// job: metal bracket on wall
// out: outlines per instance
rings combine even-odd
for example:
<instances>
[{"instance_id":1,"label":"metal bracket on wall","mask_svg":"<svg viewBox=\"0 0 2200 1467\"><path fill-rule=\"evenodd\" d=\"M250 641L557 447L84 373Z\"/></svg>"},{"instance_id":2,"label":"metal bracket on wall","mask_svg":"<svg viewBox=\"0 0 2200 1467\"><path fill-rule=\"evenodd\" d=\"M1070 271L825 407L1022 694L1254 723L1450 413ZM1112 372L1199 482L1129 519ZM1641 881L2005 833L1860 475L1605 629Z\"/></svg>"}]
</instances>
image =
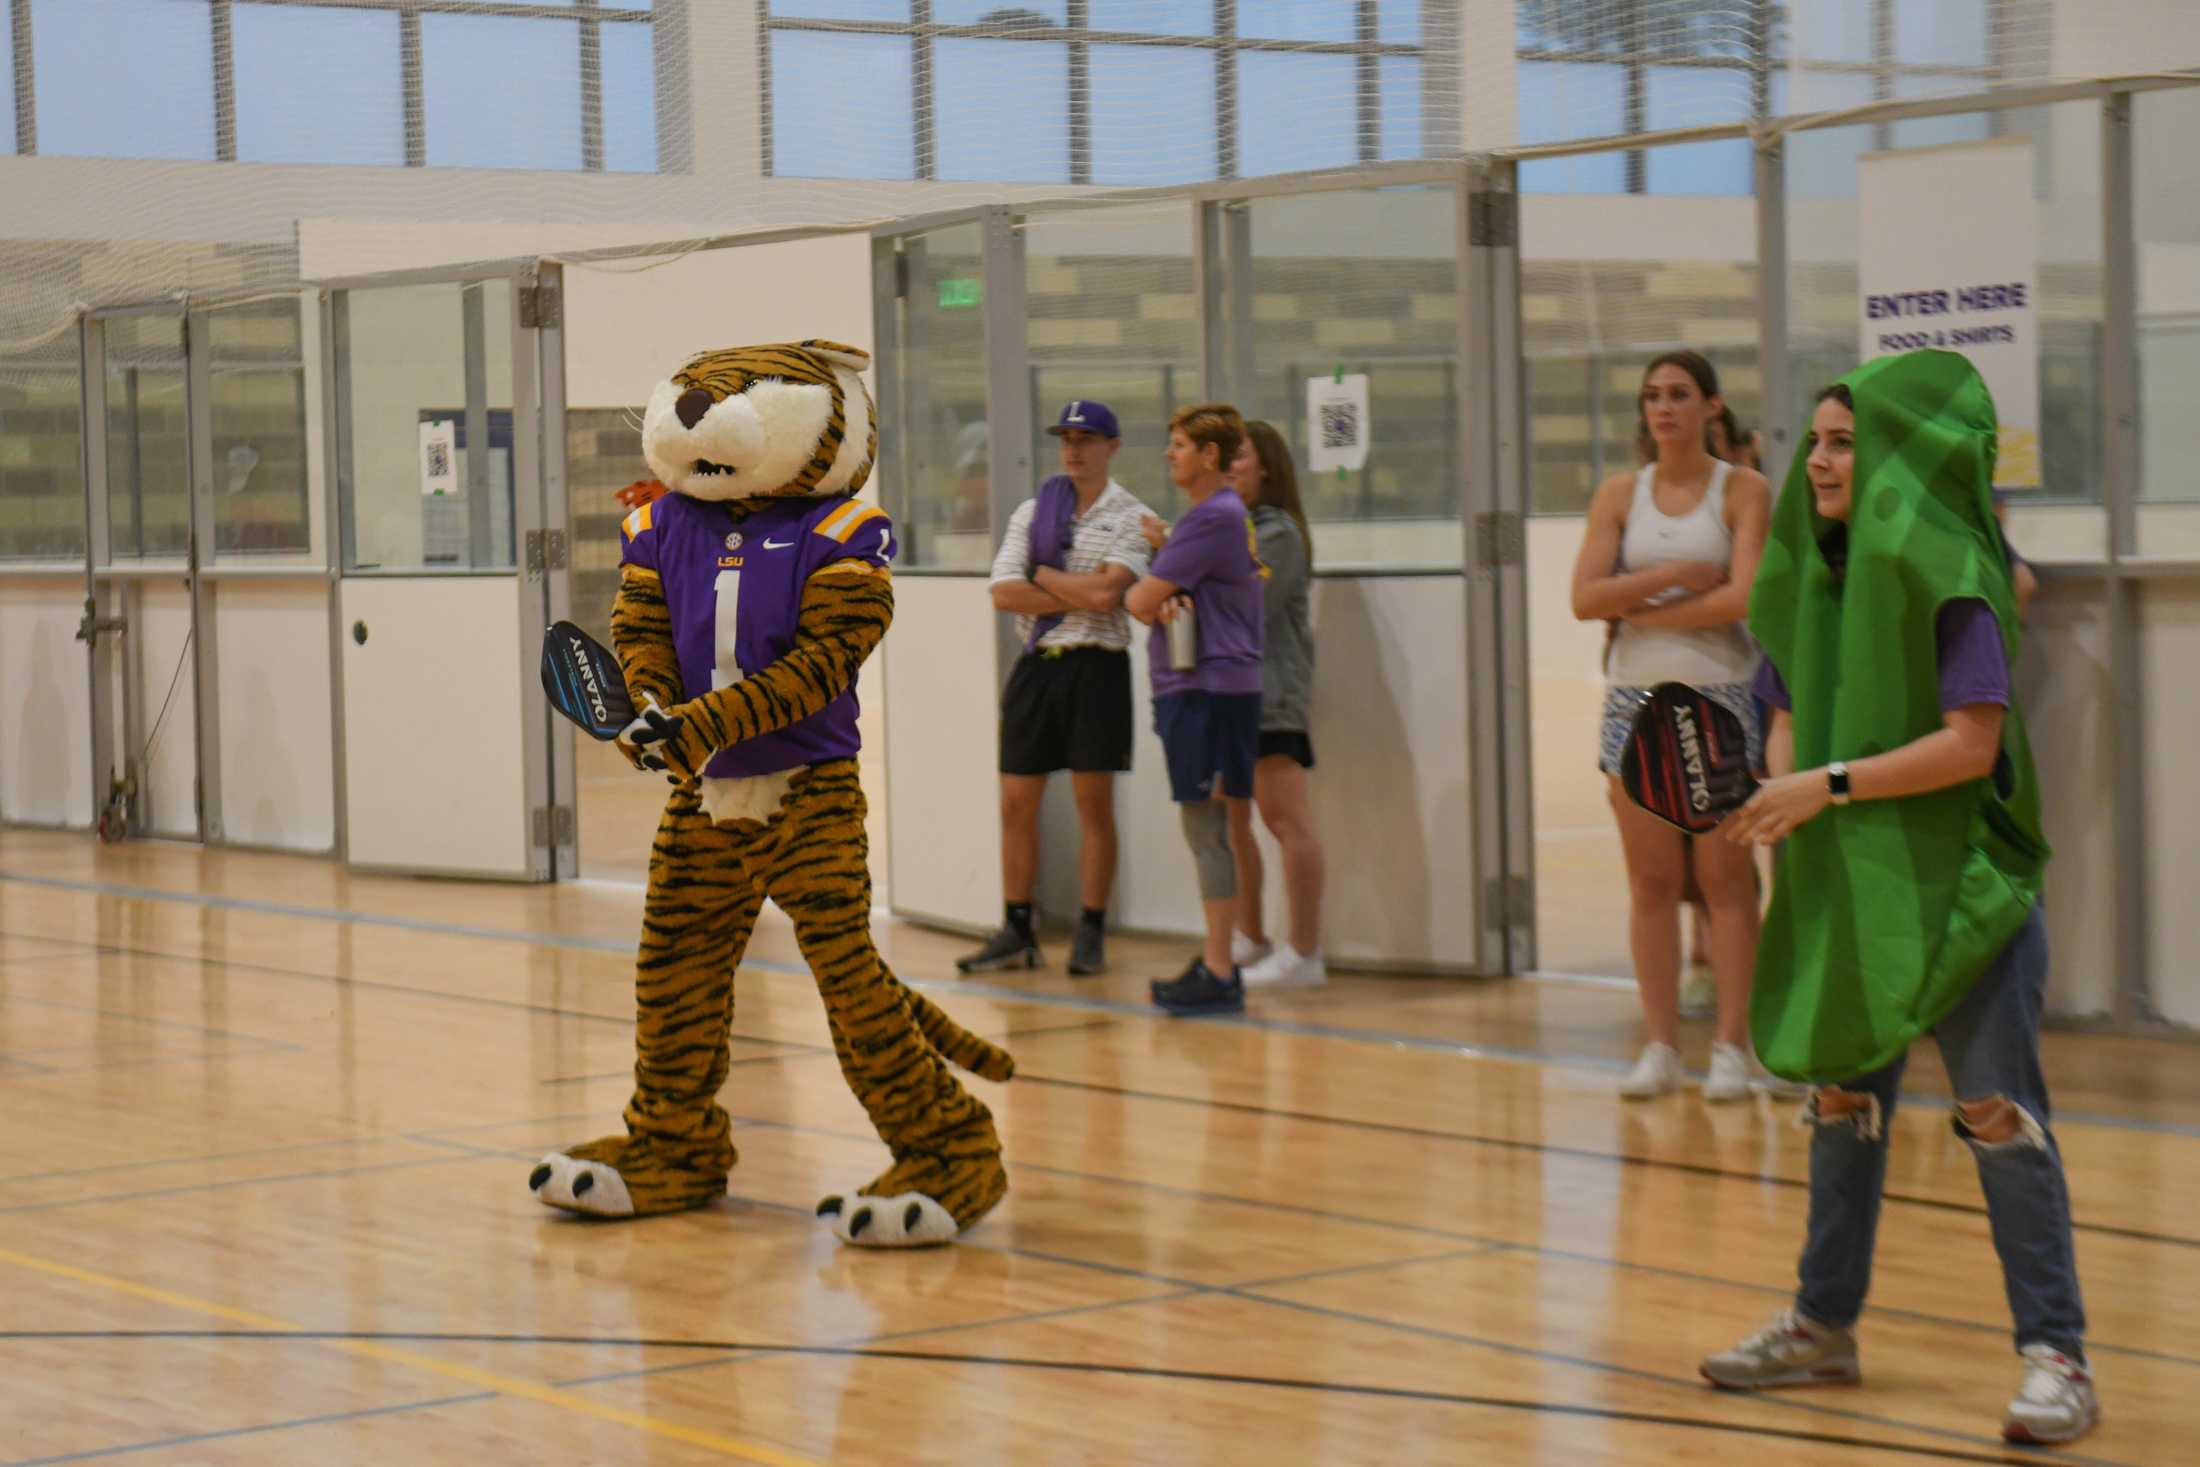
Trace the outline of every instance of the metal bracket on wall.
<instances>
[{"instance_id":1,"label":"metal bracket on wall","mask_svg":"<svg viewBox=\"0 0 2200 1467\"><path fill-rule=\"evenodd\" d=\"M550 529L542 532L543 538L542 546L544 563L549 570L561 570L567 568L567 533L561 529Z\"/></svg>"},{"instance_id":2,"label":"metal bracket on wall","mask_svg":"<svg viewBox=\"0 0 2200 1467\"><path fill-rule=\"evenodd\" d=\"M1487 570L1523 565L1525 557L1525 530L1523 514L1511 511L1477 513L1474 518L1476 568Z\"/></svg>"},{"instance_id":3,"label":"metal bracket on wall","mask_svg":"<svg viewBox=\"0 0 2200 1467\"><path fill-rule=\"evenodd\" d=\"M554 806L534 806L531 811L532 845L537 848L572 845L576 839L576 815L572 806L562 804Z\"/></svg>"},{"instance_id":4,"label":"metal bracket on wall","mask_svg":"<svg viewBox=\"0 0 2200 1467\"><path fill-rule=\"evenodd\" d=\"M1483 924L1485 928L1505 927L1529 920L1533 915L1535 903L1533 878L1517 875L1487 877L1483 883L1482 900Z\"/></svg>"},{"instance_id":5,"label":"metal bracket on wall","mask_svg":"<svg viewBox=\"0 0 2200 1467\"><path fill-rule=\"evenodd\" d=\"M522 286L517 291L519 324L526 329L558 328L562 326L562 303L559 291L552 287L540 286Z\"/></svg>"},{"instance_id":6,"label":"metal bracket on wall","mask_svg":"<svg viewBox=\"0 0 2200 1467\"><path fill-rule=\"evenodd\" d=\"M84 605L84 613L75 631L74 640L95 644L98 636L120 634L127 630L128 623L126 617L116 616L101 618L96 615L96 600L87 596Z\"/></svg>"},{"instance_id":7,"label":"metal bracket on wall","mask_svg":"<svg viewBox=\"0 0 2200 1467\"><path fill-rule=\"evenodd\" d=\"M1515 248L1518 240L1518 218L1517 195L1506 191L1482 190L1469 194L1469 246L1486 248Z\"/></svg>"}]
</instances>

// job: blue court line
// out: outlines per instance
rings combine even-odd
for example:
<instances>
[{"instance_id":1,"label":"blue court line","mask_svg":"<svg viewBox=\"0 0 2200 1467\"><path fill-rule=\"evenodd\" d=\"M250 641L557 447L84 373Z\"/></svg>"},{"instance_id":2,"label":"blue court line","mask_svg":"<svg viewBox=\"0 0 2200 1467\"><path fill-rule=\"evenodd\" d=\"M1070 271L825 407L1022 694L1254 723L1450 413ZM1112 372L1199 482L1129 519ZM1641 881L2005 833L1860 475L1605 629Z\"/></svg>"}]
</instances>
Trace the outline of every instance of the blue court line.
<instances>
[{"instance_id":1,"label":"blue court line","mask_svg":"<svg viewBox=\"0 0 2200 1467\"><path fill-rule=\"evenodd\" d=\"M251 1426L229 1428L103 1448L99 1448L12 1462L4 1467L53 1467L57 1464L79 1462L255 1435L496 1399L496 1392L484 1392L313 1416Z\"/></svg>"},{"instance_id":2,"label":"blue court line","mask_svg":"<svg viewBox=\"0 0 2200 1467\"><path fill-rule=\"evenodd\" d=\"M919 991L1173 1023L1202 1023L1310 1038L1374 1044L1415 1051L1511 1061L1553 1068L1609 1074L1625 1072L1630 1062L1609 1057L1471 1043L1409 1033L1351 1028L1250 1014L1179 1018L1160 1015L1148 1004L1083 995L1026 991L1004 985L968 980L913 979L902 973L902 982ZM0 871L0 881L103 895L195 905L588 952L631 954L632 942L464 925L283 903ZM2057 1112L2056 1123L2200 1140L2200 1125L2065 1110ZM333 975L301 975L413 994L513 1007L527 1005ZM785 976L812 979L806 967L745 955L740 966ZM1904 1099L1953 1103L1950 1096L1906 1088ZM185 954L158 954L185 961L222 962L248 970L254 965ZM632 1022L576 1012L572 1017L609 1022Z\"/></svg>"},{"instance_id":3,"label":"blue court line","mask_svg":"<svg viewBox=\"0 0 2200 1467\"><path fill-rule=\"evenodd\" d=\"M85 1014L143 1027L173 1029L193 1034L220 1038L248 1040L264 1043L285 1043L266 1036L216 1028L180 1020L164 1019L93 1005L88 1005L9 992L0 995L0 1005L20 1004ZM73 960L99 954L95 952L45 955Z\"/></svg>"}]
</instances>

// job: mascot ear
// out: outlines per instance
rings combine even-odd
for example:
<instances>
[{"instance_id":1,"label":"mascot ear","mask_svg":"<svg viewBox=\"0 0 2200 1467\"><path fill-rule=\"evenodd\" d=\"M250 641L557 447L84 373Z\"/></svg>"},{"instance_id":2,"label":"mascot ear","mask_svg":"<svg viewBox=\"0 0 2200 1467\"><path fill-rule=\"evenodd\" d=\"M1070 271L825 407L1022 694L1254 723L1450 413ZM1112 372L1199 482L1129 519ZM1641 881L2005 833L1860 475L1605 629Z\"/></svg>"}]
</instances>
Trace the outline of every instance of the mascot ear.
<instances>
[{"instance_id":1,"label":"mascot ear","mask_svg":"<svg viewBox=\"0 0 2200 1467\"><path fill-rule=\"evenodd\" d=\"M811 339L796 343L800 349L835 364L861 371L870 366L871 356L867 351L840 343L818 339Z\"/></svg>"}]
</instances>

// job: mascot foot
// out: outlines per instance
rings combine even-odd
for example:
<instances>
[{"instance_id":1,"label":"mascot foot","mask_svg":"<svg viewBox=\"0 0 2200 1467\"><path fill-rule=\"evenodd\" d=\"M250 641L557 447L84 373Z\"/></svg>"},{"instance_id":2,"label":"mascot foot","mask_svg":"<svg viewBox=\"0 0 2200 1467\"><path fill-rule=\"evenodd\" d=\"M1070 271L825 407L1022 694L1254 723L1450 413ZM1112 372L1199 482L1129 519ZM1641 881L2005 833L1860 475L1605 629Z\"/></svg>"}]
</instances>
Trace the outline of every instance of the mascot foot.
<instances>
[{"instance_id":1,"label":"mascot foot","mask_svg":"<svg viewBox=\"0 0 2200 1467\"><path fill-rule=\"evenodd\" d=\"M860 1247L907 1247L936 1245L951 1241L980 1221L1007 1192L1007 1177L989 1118L978 1122L983 1135L968 1138L991 1143L985 1150L958 1149L958 1155L910 1154L859 1190L855 1197L827 1196L817 1206L817 1216L829 1219L833 1233L841 1242Z\"/></svg>"},{"instance_id":2,"label":"mascot foot","mask_svg":"<svg viewBox=\"0 0 2200 1467\"><path fill-rule=\"evenodd\" d=\"M829 1196L818 1204L817 1215L830 1219L831 1230L840 1241L857 1246L883 1248L932 1246L952 1241L961 1231L952 1217L934 1199L915 1192L890 1196L858 1195L850 1206L841 1196Z\"/></svg>"},{"instance_id":3,"label":"mascot foot","mask_svg":"<svg viewBox=\"0 0 2200 1467\"><path fill-rule=\"evenodd\" d=\"M669 1167L662 1159L651 1156L641 1144L621 1137L545 1154L530 1174L529 1185L538 1201L555 1208L609 1219L666 1214L709 1205L726 1193L726 1171Z\"/></svg>"}]
</instances>

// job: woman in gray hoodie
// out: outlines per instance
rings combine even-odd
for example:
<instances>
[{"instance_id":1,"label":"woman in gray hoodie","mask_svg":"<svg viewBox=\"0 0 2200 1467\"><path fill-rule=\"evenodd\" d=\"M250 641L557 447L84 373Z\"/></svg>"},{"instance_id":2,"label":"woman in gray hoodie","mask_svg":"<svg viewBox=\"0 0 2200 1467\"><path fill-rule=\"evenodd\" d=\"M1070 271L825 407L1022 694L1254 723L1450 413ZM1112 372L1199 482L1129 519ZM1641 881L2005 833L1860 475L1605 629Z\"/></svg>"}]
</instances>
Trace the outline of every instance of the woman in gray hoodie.
<instances>
[{"instance_id":1,"label":"woman in gray hoodie","mask_svg":"<svg viewBox=\"0 0 2200 1467\"><path fill-rule=\"evenodd\" d=\"M1310 613L1311 539L1289 450L1281 434L1267 422L1254 421L1229 471L1232 487L1252 511L1259 559L1266 568L1262 709L1254 804L1281 850L1289 915L1285 942L1272 947L1265 938L1262 896L1263 862L1249 811L1233 806L1232 841L1238 867L1239 910L1235 952L1248 987L1314 986L1326 981L1320 930L1325 866L1311 812L1309 770L1314 766L1309 717L1314 655Z\"/></svg>"}]
</instances>

